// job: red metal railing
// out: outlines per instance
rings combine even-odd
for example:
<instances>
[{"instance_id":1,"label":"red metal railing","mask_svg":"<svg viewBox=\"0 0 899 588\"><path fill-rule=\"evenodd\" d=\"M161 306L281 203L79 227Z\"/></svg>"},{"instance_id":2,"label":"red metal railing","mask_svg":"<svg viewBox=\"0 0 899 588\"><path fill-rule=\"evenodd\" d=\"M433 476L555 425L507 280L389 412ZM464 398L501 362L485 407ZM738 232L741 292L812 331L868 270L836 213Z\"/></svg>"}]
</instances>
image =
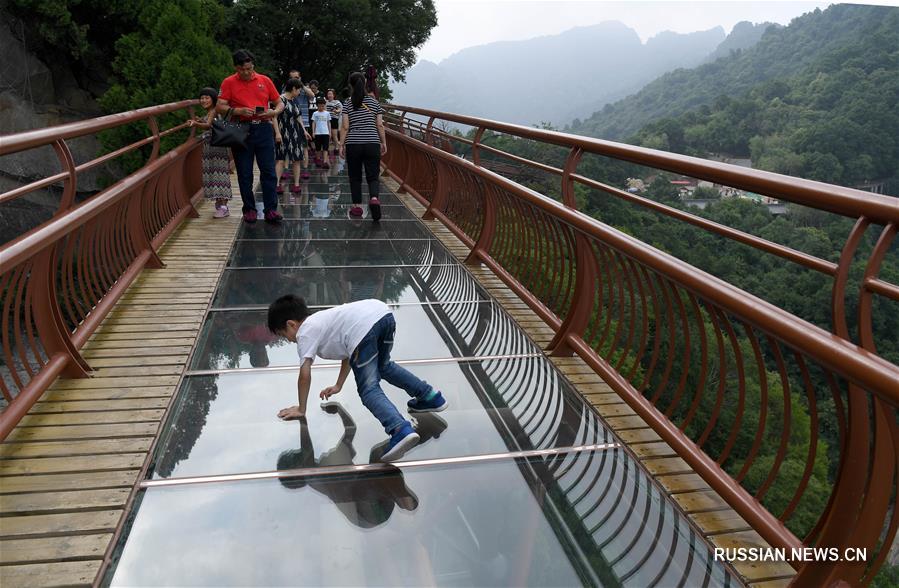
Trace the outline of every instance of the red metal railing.
<instances>
[{"instance_id":1,"label":"red metal railing","mask_svg":"<svg viewBox=\"0 0 899 588\"><path fill-rule=\"evenodd\" d=\"M384 162L390 175L427 207L427 217L441 220L472 249L468 261L487 265L557 333L549 348L555 354L577 353L701 476L771 545L788 549L809 546L867 548L867 562L819 562L811 566L795 560L796 585L823 586L842 580L854 585L869 583L892 546L899 522L896 506L899 445L899 367L876 355L872 325L872 298L876 295L899 301L899 287L879 278L879 270L899 227L899 199L652 150L452 114L397 106L398 116L388 116L389 150ZM832 334L659 250L576 211L573 185L578 182L832 277ZM588 153L681 173L857 219L837 264L618 189L576 173L579 160ZM559 175L562 205L480 165L484 150L519 165ZM569 149L563 169L534 161L481 144L486 130ZM871 223L884 226L864 269L858 296L858 343L850 341L846 307L849 269L864 233ZM838 429L836 471L826 476L827 442L820 432L826 421ZM476 128L472 140L437 130L435 120ZM466 143L472 161L452 155L456 142ZM775 513L764 507L764 501L781 505Z\"/></svg>"},{"instance_id":2,"label":"red metal railing","mask_svg":"<svg viewBox=\"0 0 899 588\"><path fill-rule=\"evenodd\" d=\"M53 218L0 248L0 344L6 373L0 383L0 390L9 405L0 416L0 439L4 439L56 377L86 377L91 369L78 352L143 267L162 267L156 250L185 217L197 215L190 201L201 189L200 165L201 147L192 128L185 142L160 157L160 140L187 127L185 122L160 133L157 117L184 110L192 117L195 99L7 136L0 137L0 157L50 145L59 157L61 172L0 195L0 206L30 192L61 183L63 187L59 206ZM79 174L144 146L152 146L144 166L80 204L74 204ZM145 121L151 135L139 141L77 166L66 142L71 139Z\"/></svg>"}]
</instances>

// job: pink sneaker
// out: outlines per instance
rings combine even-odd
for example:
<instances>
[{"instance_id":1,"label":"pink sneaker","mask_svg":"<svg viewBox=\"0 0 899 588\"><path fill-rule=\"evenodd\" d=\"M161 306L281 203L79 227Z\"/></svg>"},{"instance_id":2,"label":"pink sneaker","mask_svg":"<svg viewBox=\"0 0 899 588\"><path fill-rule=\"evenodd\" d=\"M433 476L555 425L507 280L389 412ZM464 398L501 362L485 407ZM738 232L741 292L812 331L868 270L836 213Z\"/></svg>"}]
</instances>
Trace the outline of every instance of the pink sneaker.
<instances>
[{"instance_id":1,"label":"pink sneaker","mask_svg":"<svg viewBox=\"0 0 899 588\"><path fill-rule=\"evenodd\" d=\"M292 185L290 188L290 192L293 193L298 193L302 190L301 189L299 185Z\"/></svg>"},{"instance_id":2,"label":"pink sneaker","mask_svg":"<svg viewBox=\"0 0 899 588\"><path fill-rule=\"evenodd\" d=\"M283 220L283 216L278 212L273 210L269 210L264 213L264 218L265 222L270 223L278 223Z\"/></svg>"},{"instance_id":3,"label":"pink sneaker","mask_svg":"<svg viewBox=\"0 0 899 588\"><path fill-rule=\"evenodd\" d=\"M301 179L309 179L311 176L311 174L307 171L303 171L301 174Z\"/></svg>"},{"instance_id":4,"label":"pink sneaker","mask_svg":"<svg viewBox=\"0 0 899 588\"><path fill-rule=\"evenodd\" d=\"M243 213L243 221L247 223L251 224L255 223L257 219L257 215L256 210L249 210Z\"/></svg>"},{"instance_id":5,"label":"pink sneaker","mask_svg":"<svg viewBox=\"0 0 899 588\"><path fill-rule=\"evenodd\" d=\"M284 192L284 187L280 184L276 186L276 193L279 194L283 194Z\"/></svg>"},{"instance_id":6,"label":"pink sneaker","mask_svg":"<svg viewBox=\"0 0 899 588\"><path fill-rule=\"evenodd\" d=\"M372 217L373 221L379 221L381 218L381 207L379 199L376 197L371 198L369 203L369 207Z\"/></svg>"},{"instance_id":7,"label":"pink sneaker","mask_svg":"<svg viewBox=\"0 0 899 588\"><path fill-rule=\"evenodd\" d=\"M360 206L356 205L352 207L351 207L349 211L349 215L353 217L362 217L363 215L363 210Z\"/></svg>"}]
</instances>

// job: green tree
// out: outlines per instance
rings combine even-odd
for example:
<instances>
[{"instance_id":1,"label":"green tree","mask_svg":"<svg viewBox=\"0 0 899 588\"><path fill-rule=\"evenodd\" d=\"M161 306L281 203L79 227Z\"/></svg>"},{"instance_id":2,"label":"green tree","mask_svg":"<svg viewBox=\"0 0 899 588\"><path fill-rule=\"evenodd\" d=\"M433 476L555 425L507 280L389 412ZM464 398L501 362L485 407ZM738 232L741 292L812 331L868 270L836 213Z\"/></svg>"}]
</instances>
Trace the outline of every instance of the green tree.
<instances>
[{"instance_id":1,"label":"green tree","mask_svg":"<svg viewBox=\"0 0 899 588\"><path fill-rule=\"evenodd\" d=\"M143 5L138 18L138 29L121 37L116 43L116 57L112 64L116 82L101 99L101 105L109 112L117 112L196 97L200 89L207 86L217 87L231 69L231 61L227 49L215 40L214 36L223 24L224 9L212 0L153 0ZM146 129L130 126L111 130L103 135L104 144L111 149L146 136ZM160 127L164 129L183 121L187 113L174 113L160 119ZM176 134L163 139L162 150L166 150L184 140L184 135ZM126 168L134 168L142 163L141 154L131 153L124 161Z\"/></svg>"},{"instance_id":2,"label":"green tree","mask_svg":"<svg viewBox=\"0 0 899 588\"><path fill-rule=\"evenodd\" d=\"M345 88L348 74L370 64L385 75L380 81L382 89L386 87L387 74L397 79L403 79L403 73L416 62L414 49L426 41L436 23L436 11L432 0L324 0L312 3L299 0L243 0L239 2L225 2L228 6L226 31L221 40L231 49L245 48L254 53L261 68L279 80L285 78L290 69L296 68L301 71L304 80L318 79L323 87Z\"/></svg>"}]
</instances>

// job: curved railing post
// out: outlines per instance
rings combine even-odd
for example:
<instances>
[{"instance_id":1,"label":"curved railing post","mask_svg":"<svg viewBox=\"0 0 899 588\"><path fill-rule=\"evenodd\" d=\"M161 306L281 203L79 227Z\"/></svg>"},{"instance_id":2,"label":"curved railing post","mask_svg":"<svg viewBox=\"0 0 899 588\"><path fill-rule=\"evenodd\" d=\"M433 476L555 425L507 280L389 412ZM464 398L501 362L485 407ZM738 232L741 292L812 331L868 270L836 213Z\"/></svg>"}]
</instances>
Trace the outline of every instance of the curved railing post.
<instances>
[{"instance_id":1,"label":"curved railing post","mask_svg":"<svg viewBox=\"0 0 899 588\"><path fill-rule=\"evenodd\" d=\"M421 218L424 220L432 220L435 218L434 211L445 211L448 188L447 173L442 163L438 160L433 161L436 171L436 185L432 199L427 209Z\"/></svg>"},{"instance_id":2,"label":"curved railing post","mask_svg":"<svg viewBox=\"0 0 899 588\"><path fill-rule=\"evenodd\" d=\"M35 323L40 340L48 356L63 353L70 359L60 375L71 378L86 378L91 369L71 340L69 332L63 320L56 291L57 244L47 248L35 257L33 266L32 285L34 296L32 302Z\"/></svg>"},{"instance_id":3,"label":"curved railing post","mask_svg":"<svg viewBox=\"0 0 899 588\"><path fill-rule=\"evenodd\" d=\"M571 176L575 171L583 155L583 148L576 146L571 148L564 167L561 179L561 194L563 204L573 209L577 209L574 186L574 182Z\"/></svg>"},{"instance_id":4,"label":"curved railing post","mask_svg":"<svg viewBox=\"0 0 899 588\"><path fill-rule=\"evenodd\" d=\"M151 154L146 163L148 163L155 161L159 155L161 144L161 140L159 126L156 117L151 115L147 118L147 123L151 131L153 138L152 149Z\"/></svg>"},{"instance_id":5,"label":"curved railing post","mask_svg":"<svg viewBox=\"0 0 899 588\"><path fill-rule=\"evenodd\" d=\"M598 264L589 239L582 232L577 232L575 236L576 258L576 279L571 305L568 314L552 340L547 347L547 351L553 356L570 356L575 352L568 342L571 336L583 337L587 326L592 316L596 298L596 282L598 274Z\"/></svg>"},{"instance_id":6,"label":"curved railing post","mask_svg":"<svg viewBox=\"0 0 899 588\"><path fill-rule=\"evenodd\" d=\"M436 117L430 116L428 122L426 126L425 135L426 143L433 146L433 139L432 134L433 124Z\"/></svg>"},{"instance_id":7,"label":"curved railing post","mask_svg":"<svg viewBox=\"0 0 899 588\"><path fill-rule=\"evenodd\" d=\"M62 169L66 172L67 176L64 181L63 193L56 211L56 215L71 208L75 200L75 195L77 191L77 172L72 153L64 139L60 139L53 142L53 148L60 162Z\"/></svg>"},{"instance_id":8,"label":"curved railing post","mask_svg":"<svg viewBox=\"0 0 899 588\"><path fill-rule=\"evenodd\" d=\"M480 166L480 142L486 129L482 126L480 126L477 131L474 137L472 145L472 161L475 165Z\"/></svg>"},{"instance_id":9,"label":"curved railing post","mask_svg":"<svg viewBox=\"0 0 899 588\"><path fill-rule=\"evenodd\" d=\"M493 190L487 188L483 192L484 215L480 233L478 238L464 262L464 263L474 265L480 264L490 250L496 230L497 222L497 208Z\"/></svg>"},{"instance_id":10,"label":"curved railing post","mask_svg":"<svg viewBox=\"0 0 899 588\"><path fill-rule=\"evenodd\" d=\"M404 145L401 149L401 159L403 172L399 177L400 185L397 191L399 193L407 193L409 185L408 185L407 181L409 177L412 166L412 158L408 148Z\"/></svg>"}]
</instances>

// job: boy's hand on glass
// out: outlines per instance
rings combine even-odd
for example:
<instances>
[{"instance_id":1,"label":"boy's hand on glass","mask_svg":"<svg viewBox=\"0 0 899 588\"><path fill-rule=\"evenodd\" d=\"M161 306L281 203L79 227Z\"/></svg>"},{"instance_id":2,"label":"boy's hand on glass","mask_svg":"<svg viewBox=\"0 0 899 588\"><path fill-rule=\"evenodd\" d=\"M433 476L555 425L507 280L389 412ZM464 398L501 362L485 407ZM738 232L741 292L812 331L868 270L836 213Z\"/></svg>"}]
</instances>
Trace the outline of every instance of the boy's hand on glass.
<instances>
[{"instance_id":1,"label":"boy's hand on glass","mask_svg":"<svg viewBox=\"0 0 899 588\"><path fill-rule=\"evenodd\" d=\"M278 413L278 417L283 420L288 420L301 418L305 417L304 411L301 411L299 406L291 406L283 409Z\"/></svg>"},{"instance_id":2,"label":"boy's hand on glass","mask_svg":"<svg viewBox=\"0 0 899 588\"><path fill-rule=\"evenodd\" d=\"M326 400L332 396L340 392L341 391L341 387L334 385L323 389L320 393L320 400Z\"/></svg>"}]
</instances>

